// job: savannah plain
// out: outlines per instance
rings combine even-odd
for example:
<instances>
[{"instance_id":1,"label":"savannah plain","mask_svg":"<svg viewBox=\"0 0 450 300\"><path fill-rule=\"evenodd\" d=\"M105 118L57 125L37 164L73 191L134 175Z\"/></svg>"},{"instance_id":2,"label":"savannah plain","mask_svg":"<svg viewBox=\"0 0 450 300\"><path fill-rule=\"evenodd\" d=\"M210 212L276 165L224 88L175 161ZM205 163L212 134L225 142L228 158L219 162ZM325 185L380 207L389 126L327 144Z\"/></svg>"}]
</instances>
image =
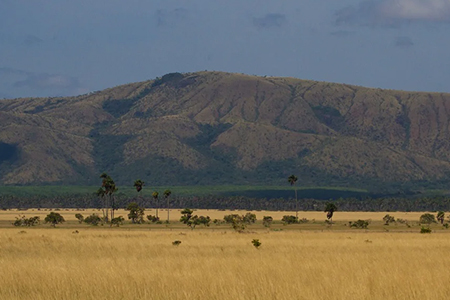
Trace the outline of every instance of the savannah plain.
<instances>
[{"instance_id":1,"label":"savannah plain","mask_svg":"<svg viewBox=\"0 0 450 300\"><path fill-rule=\"evenodd\" d=\"M420 234L419 212L389 212L396 218L407 220L409 226L402 224L383 225L382 219L386 212L335 212L332 227L325 223L325 212L299 212L299 218L306 218L310 221L305 224L283 225L279 220L285 215L292 215L292 212L256 211L257 222L241 233L235 232L227 223L208 227L198 226L193 230L179 222L180 210L170 210L170 224L131 224L127 219L121 227L93 226L77 223L75 212L88 216L94 211L59 210L67 221L55 228L43 223L35 227L15 227L11 225L17 215L40 216L42 221L50 211L30 209L26 211L9 210L0 212L0 299L253 299L445 299L450 293L446 272L450 267L450 231L437 224L431 224L432 234ZM195 214L221 219L228 214L243 214L247 211L196 210ZM349 228L348 223L360 219L371 220L368 229ZM261 224L262 216L273 216L274 222L269 229ZM257 250L250 242L258 238L262 244ZM160 210L160 218L164 221L168 212ZM116 216L123 215L126 219L127 212L118 210ZM171 243L177 240L182 241L177 247ZM154 214L155 210L147 210L145 214Z\"/></svg>"}]
</instances>

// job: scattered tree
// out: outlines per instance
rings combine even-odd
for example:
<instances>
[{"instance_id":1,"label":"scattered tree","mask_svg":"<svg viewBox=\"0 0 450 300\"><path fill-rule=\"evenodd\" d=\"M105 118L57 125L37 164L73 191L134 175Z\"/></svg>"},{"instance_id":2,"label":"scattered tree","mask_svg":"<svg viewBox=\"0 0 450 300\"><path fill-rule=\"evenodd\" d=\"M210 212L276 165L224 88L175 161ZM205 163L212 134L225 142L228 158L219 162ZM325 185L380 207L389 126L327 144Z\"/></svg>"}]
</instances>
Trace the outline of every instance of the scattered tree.
<instances>
[{"instance_id":1,"label":"scattered tree","mask_svg":"<svg viewBox=\"0 0 450 300\"><path fill-rule=\"evenodd\" d=\"M268 228L271 227L272 221L273 223L273 218L270 216L264 216L263 219L263 225Z\"/></svg>"},{"instance_id":2,"label":"scattered tree","mask_svg":"<svg viewBox=\"0 0 450 300\"><path fill-rule=\"evenodd\" d=\"M188 226L193 230L197 225L201 225L208 226L210 225L211 220L209 216L201 216L193 215L193 210L189 209L183 209L185 210L181 211L182 216L180 219L180 221Z\"/></svg>"},{"instance_id":3,"label":"scattered tree","mask_svg":"<svg viewBox=\"0 0 450 300\"><path fill-rule=\"evenodd\" d=\"M92 214L84 219L84 222L87 224L91 225L96 226L103 221L102 220L97 214Z\"/></svg>"},{"instance_id":4,"label":"scattered tree","mask_svg":"<svg viewBox=\"0 0 450 300\"><path fill-rule=\"evenodd\" d=\"M394 217L389 215L389 214L388 214L383 217L383 221L386 223L383 225L389 225L390 223L394 223L396 222Z\"/></svg>"},{"instance_id":5,"label":"scattered tree","mask_svg":"<svg viewBox=\"0 0 450 300\"><path fill-rule=\"evenodd\" d=\"M286 215L280 220L282 221L284 225L294 224L299 223L298 218L297 216L287 215Z\"/></svg>"},{"instance_id":6,"label":"scattered tree","mask_svg":"<svg viewBox=\"0 0 450 300\"><path fill-rule=\"evenodd\" d=\"M327 212L327 220L329 220L332 224L332 218L334 214L335 211L337 211L337 207L334 203L328 202L325 207L324 212Z\"/></svg>"},{"instance_id":7,"label":"scattered tree","mask_svg":"<svg viewBox=\"0 0 450 300\"><path fill-rule=\"evenodd\" d=\"M80 224L84 221L84 218L82 214L78 213L76 214L75 215L75 216L78 220Z\"/></svg>"},{"instance_id":8,"label":"scattered tree","mask_svg":"<svg viewBox=\"0 0 450 300\"><path fill-rule=\"evenodd\" d=\"M369 224L369 221L367 220L362 220L360 219L354 222L349 222L350 227L362 229L367 229Z\"/></svg>"},{"instance_id":9,"label":"scattered tree","mask_svg":"<svg viewBox=\"0 0 450 300\"><path fill-rule=\"evenodd\" d=\"M171 191L168 189L167 188L164 192L164 198L166 199L167 207L167 223L171 222L170 221L170 205L169 198L171 194Z\"/></svg>"},{"instance_id":10,"label":"scattered tree","mask_svg":"<svg viewBox=\"0 0 450 300\"><path fill-rule=\"evenodd\" d=\"M140 224L144 222L144 208L139 207L138 203L134 202L130 202L132 203L129 203L126 209L127 210L131 212L128 215L128 219L131 219L133 224Z\"/></svg>"},{"instance_id":11,"label":"scattered tree","mask_svg":"<svg viewBox=\"0 0 450 300\"><path fill-rule=\"evenodd\" d=\"M445 215L444 211L438 211L436 217L437 220L442 224L443 224L445 216Z\"/></svg>"},{"instance_id":12,"label":"scattered tree","mask_svg":"<svg viewBox=\"0 0 450 300\"><path fill-rule=\"evenodd\" d=\"M293 175L292 175L288 177L288 181L292 187L293 186L294 186L298 179L297 176ZM297 192L297 188L295 185L295 191L296 207L296 216L298 219L298 203Z\"/></svg>"},{"instance_id":13,"label":"scattered tree","mask_svg":"<svg viewBox=\"0 0 450 300\"><path fill-rule=\"evenodd\" d=\"M421 215L419 221L422 224L427 224L436 223L436 220L434 215L429 213L424 213L426 214Z\"/></svg>"},{"instance_id":14,"label":"scattered tree","mask_svg":"<svg viewBox=\"0 0 450 300\"><path fill-rule=\"evenodd\" d=\"M155 190L152 194L153 199L154 198L156 205L156 219L157 217L159 221L158 211L159 205L158 199L159 193L156 191Z\"/></svg>"},{"instance_id":15,"label":"scattered tree","mask_svg":"<svg viewBox=\"0 0 450 300\"><path fill-rule=\"evenodd\" d=\"M119 227L121 225L123 225L124 219L122 216L118 216L120 217L116 217L111 220L111 224L116 226Z\"/></svg>"},{"instance_id":16,"label":"scattered tree","mask_svg":"<svg viewBox=\"0 0 450 300\"><path fill-rule=\"evenodd\" d=\"M59 213L53 212L49 212L51 213L47 215L44 221L46 222L44 223L49 223L52 225L50 226L56 227L56 225L61 223L65 222L65 219Z\"/></svg>"},{"instance_id":17,"label":"scattered tree","mask_svg":"<svg viewBox=\"0 0 450 300\"><path fill-rule=\"evenodd\" d=\"M24 226L29 227L38 225L40 222L40 218L39 216L29 217L31 218L26 218L24 214L22 217L16 217L16 219L13 223L14 226Z\"/></svg>"}]
</instances>

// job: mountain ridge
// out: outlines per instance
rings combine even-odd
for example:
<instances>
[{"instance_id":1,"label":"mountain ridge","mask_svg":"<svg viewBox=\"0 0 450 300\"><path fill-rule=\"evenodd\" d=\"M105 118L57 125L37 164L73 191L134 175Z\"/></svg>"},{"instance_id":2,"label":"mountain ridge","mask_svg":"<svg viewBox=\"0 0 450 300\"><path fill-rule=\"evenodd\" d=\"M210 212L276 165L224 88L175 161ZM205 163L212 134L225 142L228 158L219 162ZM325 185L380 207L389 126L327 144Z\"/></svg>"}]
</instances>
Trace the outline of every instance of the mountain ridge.
<instances>
[{"instance_id":1,"label":"mountain ridge","mask_svg":"<svg viewBox=\"0 0 450 300\"><path fill-rule=\"evenodd\" d=\"M28 98L0 101L0 142L6 147L16 147L15 160L0 157L0 184L80 184L95 183L100 172L107 171L123 182L140 177L154 183L203 184L221 183L234 184L281 184L292 173L299 174L303 184L332 184L379 187L421 182L425 185L446 181L450 173L450 94L373 89L349 85L279 77L261 77L230 73L205 71L193 73L169 73L157 79L124 85L76 97Z\"/></svg>"}]
</instances>

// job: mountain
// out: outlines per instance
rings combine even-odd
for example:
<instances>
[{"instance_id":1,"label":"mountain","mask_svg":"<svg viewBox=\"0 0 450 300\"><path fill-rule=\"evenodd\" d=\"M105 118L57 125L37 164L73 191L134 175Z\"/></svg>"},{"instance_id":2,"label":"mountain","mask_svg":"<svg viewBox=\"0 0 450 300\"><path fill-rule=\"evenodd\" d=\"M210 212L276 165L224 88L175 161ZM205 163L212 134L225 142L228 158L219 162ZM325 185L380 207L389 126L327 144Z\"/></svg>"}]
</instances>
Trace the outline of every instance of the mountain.
<instances>
[{"instance_id":1,"label":"mountain","mask_svg":"<svg viewBox=\"0 0 450 300\"><path fill-rule=\"evenodd\" d=\"M170 73L154 80L128 84L76 97L35 98L0 100L0 183L4 185L79 184L99 184L99 173L106 171L121 184L130 184L139 177L150 185L243 184L286 184L289 174L297 174L300 185L343 186L374 188L401 187L442 187L450 177L450 94L397 91L367 88L348 85L277 77L262 77L207 71L186 74Z\"/></svg>"}]
</instances>

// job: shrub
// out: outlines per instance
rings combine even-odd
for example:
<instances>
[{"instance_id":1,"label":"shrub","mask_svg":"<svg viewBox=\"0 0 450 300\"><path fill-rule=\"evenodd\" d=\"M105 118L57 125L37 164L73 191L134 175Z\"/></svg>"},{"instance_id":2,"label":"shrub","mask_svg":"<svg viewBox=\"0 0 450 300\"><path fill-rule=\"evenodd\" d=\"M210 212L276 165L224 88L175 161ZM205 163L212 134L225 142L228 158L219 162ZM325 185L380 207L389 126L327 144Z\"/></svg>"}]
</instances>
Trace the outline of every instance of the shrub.
<instances>
[{"instance_id":1,"label":"shrub","mask_svg":"<svg viewBox=\"0 0 450 300\"><path fill-rule=\"evenodd\" d=\"M229 215L225 215L224 217L224 221L229 224L231 224L236 220L234 219L241 218L238 214L231 214Z\"/></svg>"},{"instance_id":2,"label":"shrub","mask_svg":"<svg viewBox=\"0 0 450 300\"><path fill-rule=\"evenodd\" d=\"M249 212L245 214L242 219L243 219L243 223L244 222L250 225L250 224L254 224L255 223L257 219L256 220L256 215L252 213Z\"/></svg>"},{"instance_id":3,"label":"shrub","mask_svg":"<svg viewBox=\"0 0 450 300\"><path fill-rule=\"evenodd\" d=\"M443 224L445 216L445 213L442 211L438 211L436 217L437 220L442 224Z\"/></svg>"},{"instance_id":4,"label":"shrub","mask_svg":"<svg viewBox=\"0 0 450 300\"><path fill-rule=\"evenodd\" d=\"M193 210L189 209L183 209L185 210L181 211L182 216L180 219L180 221L188 226L193 230L197 225L201 225L208 226L210 225L211 220L209 216L201 216L193 215Z\"/></svg>"},{"instance_id":5,"label":"shrub","mask_svg":"<svg viewBox=\"0 0 450 300\"><path fill-rule=\"evenodd\" d=\"M262 243L258 240L260 239L253 239L252 242L251 242L256 249L260 249L259 248L261 245Z\"/></svg>"},{"instance_id":6,"label":"shrub","mask_svg":"<svg viewBox=\"0 0 450 300\"><path fill-rule=\"evenodd\" d=\"M367 229L369 224L369 221L367 220L362 220L360 219L354 222L349 222L350 227L362 229Z\"/></svg>"},{"instance_id":7,"label":"shrub","mask_svg":"<svg viewBox=\"0 0 450 300\"><path fill-rule=\"evenodd\" d=\"M102 219L96 214L92 214L84 219L84 222L87 224L91 225L96 226L100 223L101 223Z\"/></svg>"},{"instance_id":8,"label":"shrub","mask_svg":"<svg viewBox=\"0 0 450 300\"><path fill-rule=\"evenodd\" d=\"M263 219L263 225L268 228L270 227L273 221L273 218L270 216L264 216Z\"/></svg>"},{"instance_id":9,"label":"shrub","mask_svg":"<svg viewBox=\"0 0 450 300\"><path fill-rule=\"evenodd\" d=\"M56 227L56 225L61 223L65 222L65 219L59 213L51 212L51 213L47 215L45 219L45 223L49 223L52 225L50 226Z\"/></svg>"},{"instance_id":10,"label":"shrub","mask_svg":"<svg viewBox=\"0 0 450 300\"><path fill-rule=\"evenodd\" d=\"M131 212L128 215L128 219L131 219L133 224L140 224L144 222L144 208L139 207L139 206L136 202L133 202L129 203L126 209L127 210Z\"/></svg>"},{"instance_id":11,"label":"shrub","mask_svg":"<svg viewBox=\"0 0 450 300\"><path fill-rule=\"evenodd\" d=\"M430 233L433 231L428 227L426 227L422 226L420 232L421 234Z\"/></svg>"},{"instance_id":12,"label":"shrub","mask_svg":"<svg viewBox=\"0 0 450 300\"><path fill-rule=\"evenodd\" d=\"M298 222L298 218L296 216L290 215L286 215L280 220L282 221L284 225L293 224L299 223Z\"/></svg>"},{"instance_id":13,"label":"shrub","mask_svg":"<svg viewBox=\"0 0 450 300\"><path fill-rule=\"evenodd\" d=\"M435 216L429 213L424 213L426 214L421 215L419 221L422 224L427 224L436 223L436 221Z\"/></svg>"},{"instance_id":14,"label":"shrub","mask_svg":"<svg viewBox=\"0 0 450 300\"><path fill-rule=\"evenodd\" d=\"M158 217L151 215L147 215L147 219L152 223L157 223L161 222L159 217Z\"/></svg>"},{"instance_id":15,"label":"shrub","mask_svg":"<svg viewBox=\"0 0 450 300\"><path fill-rule=\"evenodd\" d=\"M13 223L14 226L24 226L28 227L38 225L40 222L40 217L38 216L27 218L26 218L24 214L22 217L16 217L16 219Z\"/></svg>"},{"instance_id":16,"label":"shrub","mask_svg":"<svg viewBox=\"0 0 450 300\"><path fill-rule=\"evenodd\" d=\"M76 214L75 215L75 216L78 220L80 224L84 221L84 218L82 214L78 213Z\"/></svg>"},{"instance_id":17,"label":"shrub","mask_svg":"<svg viewBox=\"0 0 450 300\"><path fill-rule=\"evenodd\" d=\"M388 214L383 217L383 221L386 223L383 225L389 225L391 223L395 223L395 219L394 217L389 215L389 214Z\"/></svg>"},{"instance_id":18,"label":"shrub","mask_svg":"<svg viewBox=\"0 0 450 300\"><path fill-rule=\"evenodd\" d=\"M121 216L117 217L116 217L111 220L111 225L116 225L118 228L121 224L122 226L125 219Z\"/></svg>"}]
</instances>

